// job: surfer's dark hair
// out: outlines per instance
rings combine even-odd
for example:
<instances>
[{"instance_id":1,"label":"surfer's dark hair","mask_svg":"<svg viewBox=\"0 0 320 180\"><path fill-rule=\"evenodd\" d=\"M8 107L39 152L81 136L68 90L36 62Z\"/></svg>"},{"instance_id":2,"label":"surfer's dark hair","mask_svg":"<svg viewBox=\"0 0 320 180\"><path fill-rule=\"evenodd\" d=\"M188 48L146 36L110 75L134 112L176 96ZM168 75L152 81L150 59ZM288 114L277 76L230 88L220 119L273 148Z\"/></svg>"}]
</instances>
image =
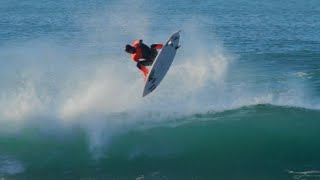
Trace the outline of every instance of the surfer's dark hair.
<instances>
[{"instance_id":1,"label":"surfer's dark hair","mask_svg":"<svg viewBox=\"0 0 320 180\"><path fill-rule=\"evenodd\" d=\"M125 47L125 51L129 53L132 49L133 47L131 45L127 44Z\"/></svg>"}]
</instances>

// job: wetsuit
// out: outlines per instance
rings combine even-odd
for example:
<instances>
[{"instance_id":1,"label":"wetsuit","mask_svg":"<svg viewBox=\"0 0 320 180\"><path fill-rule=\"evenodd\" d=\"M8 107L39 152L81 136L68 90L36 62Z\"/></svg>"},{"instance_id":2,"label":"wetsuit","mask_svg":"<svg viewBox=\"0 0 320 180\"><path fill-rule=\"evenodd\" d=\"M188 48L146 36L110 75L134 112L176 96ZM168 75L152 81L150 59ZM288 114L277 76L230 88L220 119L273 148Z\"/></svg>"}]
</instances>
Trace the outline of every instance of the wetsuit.
<instances>
[{"instance_id":1,"label":"wetsuit","mask_svg":"<svg viewBox=\"0 0 320 180\"><path fill-rule=\"evenodd\" d=\"M136 40L133 44L132 46L136 49L136 53L132 54L132 58L136 63L137 61L137 66L143 73L145 77L146 77L148 73L148 69L144 66L151 66L156 57L158 53L157 49L160 49L164 46L161 44L152 44L150 48L141 41L143 40ZM145 60L140 60L143 59Z\"/></svg>"}]
</instances>

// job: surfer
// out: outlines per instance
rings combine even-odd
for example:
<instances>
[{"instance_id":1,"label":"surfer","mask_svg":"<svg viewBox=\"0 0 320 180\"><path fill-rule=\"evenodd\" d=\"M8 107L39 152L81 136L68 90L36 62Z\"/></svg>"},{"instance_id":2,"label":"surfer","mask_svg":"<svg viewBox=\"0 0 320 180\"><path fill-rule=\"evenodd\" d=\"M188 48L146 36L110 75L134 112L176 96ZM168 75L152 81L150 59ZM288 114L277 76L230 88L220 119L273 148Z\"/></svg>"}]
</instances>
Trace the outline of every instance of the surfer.
<instances>
[{"instance_id":1,"label":"surfer","mask_svg":"<svg viewBox=\"0 0 320 180\"><path fill-rule=\"evenodd\" d=\"M150 47L150 48L141 41L143 40L135 40L132 46L128 44L125 47L125 51L130 54L133 61L137 62L137 67L142 71L144 78L146 78L148 74L149 70L144 66L151 66L156 57L158 53L157 49L160 49L164 46L161 44L152 44Z\"/></svg>"}]
</instances>

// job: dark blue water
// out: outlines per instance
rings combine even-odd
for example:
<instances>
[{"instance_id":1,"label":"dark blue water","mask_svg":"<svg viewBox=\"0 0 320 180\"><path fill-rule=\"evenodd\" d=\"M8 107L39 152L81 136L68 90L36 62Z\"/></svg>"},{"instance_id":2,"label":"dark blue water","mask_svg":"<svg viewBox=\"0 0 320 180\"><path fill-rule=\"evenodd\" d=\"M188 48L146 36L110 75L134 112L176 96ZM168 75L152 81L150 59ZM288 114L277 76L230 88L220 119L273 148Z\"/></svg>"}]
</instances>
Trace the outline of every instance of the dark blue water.
<instances>
[{"instance_id":1,"label":"dark blue water","mask_svg":"<svg viewBox=\"0 0 320 180\"><path fill-rule=\"evenodd\" d=\"M142 1L114 0L67 1L1 0L0 8L0 179L291 179L320 179L320 148L318 128L320 124L320 2L316 0L302 1L294 0L272 1L233 0L229 1L215 0L206 2L187 0ZM159 87L148 98L142 98L143 78L128 54L123 51L125 44L131 43L136 39L143 39L146 44L165 42L170 34L181 29L181 46L169 72Z\"/></svg>"}]
</instances>

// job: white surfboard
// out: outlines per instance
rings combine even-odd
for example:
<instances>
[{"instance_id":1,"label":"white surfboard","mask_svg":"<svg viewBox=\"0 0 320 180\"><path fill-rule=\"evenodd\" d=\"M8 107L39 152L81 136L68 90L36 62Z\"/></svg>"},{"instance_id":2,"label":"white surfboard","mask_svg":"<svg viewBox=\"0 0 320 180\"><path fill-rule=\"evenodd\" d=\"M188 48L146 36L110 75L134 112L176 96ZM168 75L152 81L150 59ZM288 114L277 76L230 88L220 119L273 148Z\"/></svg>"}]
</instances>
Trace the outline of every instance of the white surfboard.
<instances>
[{"instance_id":1,"label":"white surfboard","mask_svg":"<svg viewBox=\"0 0 320 180\"><path fill-rule=\"evenodd\" d=\"M148 75L147 78L143 93L143 97L147 95L157 88L157 87L165 76L169 69L173 61L176 54L176 52L179 47L180 31L174 33L164 45L162 49L160 51L152 65Z\"/></svg>"}]
</instances>

